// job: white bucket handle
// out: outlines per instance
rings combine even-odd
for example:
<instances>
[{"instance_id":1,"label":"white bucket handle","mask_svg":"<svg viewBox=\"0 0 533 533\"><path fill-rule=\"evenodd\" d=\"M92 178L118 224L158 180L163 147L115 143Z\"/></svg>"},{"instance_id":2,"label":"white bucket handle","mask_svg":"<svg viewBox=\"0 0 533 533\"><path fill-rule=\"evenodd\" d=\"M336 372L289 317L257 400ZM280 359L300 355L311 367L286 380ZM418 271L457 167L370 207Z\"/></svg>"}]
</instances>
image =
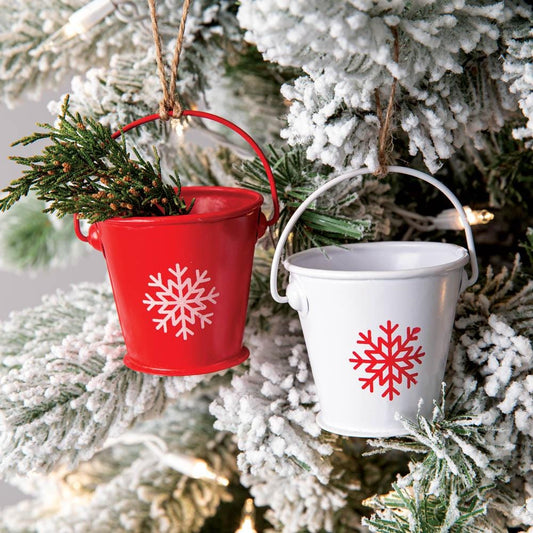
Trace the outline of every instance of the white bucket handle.
<instances>
[{"instance_id":1,"label":"white bucket handle","mask_svg":"<svg viewBox=\"0 0 533 533\"><path fill-rule=\"evenodd\" d=\"M280 260L288 237L294 226L307 207L326 191L343 181L354 177L371 173L370 169L366 167L355 170L351 170L332 179L321 186L308 197L297 209L289 220L280 237L275 251L271 268L270 283L271 294L274 300L280 303L288 303L288 297L279 295L277 284L277 276ZM461 292L475 283L478 277L478 266L477 259L472 231L465 212L460 202L450 189L436 179L420 171L400 166L388 166L388 172L413 176L434 186L448 198L458 212L464 227L471 266L471 274L469 278L464 274L460 290Z\"/></svg>"}]
</instances>

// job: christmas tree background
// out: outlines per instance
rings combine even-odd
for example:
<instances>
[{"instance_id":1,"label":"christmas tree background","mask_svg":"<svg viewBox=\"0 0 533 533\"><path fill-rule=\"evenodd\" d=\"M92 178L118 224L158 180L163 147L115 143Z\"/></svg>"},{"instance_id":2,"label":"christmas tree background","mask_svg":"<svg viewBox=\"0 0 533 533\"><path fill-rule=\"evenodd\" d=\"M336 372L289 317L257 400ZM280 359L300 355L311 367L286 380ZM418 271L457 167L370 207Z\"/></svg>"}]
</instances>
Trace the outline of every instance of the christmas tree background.
<instances>
[{"instance_id":1,"label":"christmas tree background","mask_svg":"<svg viewBox=\"0 0 533 533\"><path fill-rule=\"evenodd\" d=\"M43 296L54 292L59 288L67 290L71 284L86 281L98 282L105 279L106 273L105 261L100 254L85 254L83 261L76 260L69 265L61 264L60 255L55 257L59 263L37 271L19 268L13 265L3 264L0 273L0 286L3 297L0 303L0 321L6 320L12 311L24 309L39 304ZM46 106L50 99L59 97L63 91L69 89L67 84L62 90L46 91L38 101L24 101L23 105L10 109L4 103L0 104L0 123L10 125L0 133L0 187L4 188L18 171L17 164L7 158L15 151L10 145L15 138L21 137L34 128L36 121L43 122L51 118ZM3 484L0 487L0 509L24 499L24 494L11 485ZM84 247L80 241L79 253L83 254Z\"/></svg>"},{"instance_id":2,"label":"christmas tree background","mask_svg":"<svg viewBox=\"0 0 533 533\"><path fill-rule=\"evenodd\" d=\"M320 2L249 0L239 2L195 0L189 14L177 90L185 107L208 109L239 124L265 148L275 174L282 210L279 225L257 245L245 342L252 354L245 364L214 375L171 378L135 373L121 364L125 350L108 281L77 284L5 319L0 328L0 474L34 498L1 512L0 531L237 531L246 498L254 498L257 531L491 531L533 531L532 419L533 415L532 346L533 306L531 214L532 188L533 35L530 5L520 1ZM442 401L435 405L432 417L403 420L408 437L376 440L341 437L321 430L316 423L317 396L297 315L273 302L267 288L273 241L301 201L320 184L346 168L379 167L379 138L391 94L391 136L385 145L389 161L434 173L473 209L492 211L494 220L475 229L481 274L477 285L463 293L458 305ZM62 84L71 95L71 108L114 129L157 110L161 96L146 2L100 3L107 15L77 35L66 35L65 24L85 2L56 0L11 2L0 0L0 88L4 102L13 107ZM463 232L435 227L435 217L450 206L435 191L413 180L369 175L332 190L302 219L291 240L290 252L317 245L361 240L442 240L464 245ZM177 171L184 183L242 185L269 194L262 168L238 141L221 130L193 122L184 132L173 121L147 126L128 137L147 158L155 145L167 172ZM60 265L71 269L95 252L75 241L70 217L59 220L42 212L43 205L31 197L0 217L2 267L37 274ZM182 10L179 0L160 0L158 14L166 61L170 60ZM56 93L49 107L54 116L59 112L62 96Z\"/></svg>"}]
</instances>

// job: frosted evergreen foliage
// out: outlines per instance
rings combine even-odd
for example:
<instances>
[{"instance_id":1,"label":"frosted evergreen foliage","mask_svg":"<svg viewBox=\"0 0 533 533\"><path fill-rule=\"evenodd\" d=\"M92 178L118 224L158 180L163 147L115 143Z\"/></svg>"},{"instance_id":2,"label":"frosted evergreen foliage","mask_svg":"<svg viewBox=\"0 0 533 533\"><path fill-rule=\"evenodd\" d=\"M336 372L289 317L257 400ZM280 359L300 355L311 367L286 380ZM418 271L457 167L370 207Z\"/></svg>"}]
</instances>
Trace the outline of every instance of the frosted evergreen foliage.
<instances>
[{"instance_id":1,"label":"frosted evergreen foliage","mask_svg":"<svg viewBox=\"0 0 533 533\"><path fill-rule=\"evenodd\" d=\"M64 267L73 264L88 249L78 239L74 233L72 217L68 216L60 219L50 214L42 213L45 206L42 202L30 197L22 201L11 210L0 215L0 269L14 271L36 271L48 268Z\"/></svg>"},{"instance_id":2,"label":"frosted evergreen foliage","mask_svg":"<svg viewBox=\"0 0 533 533\"><path fill-rule=\"evenodd\" d=\"M238 73L221 78L218 74L240 58L240 54L250 54L249 47L242 42L242 33L234 14L235 2L203 0L191 4L177 82L177 92L185 108L194 104L228 118L246 130L259 142L269 142L281 129L284 110L275 68L262 68L255 72L247 72L245 64L232 66ZM128 35L135 43L134 47L127 47L119 53L112 53L108 64L91 68L73 78L69 92L72 110L97 118L103 124L115 130L136 119L156 112L162 95L161 86L155 63L155 52L147 11L136 25L140 35ZM126 138L136 146L144 156L151 158L154 146L160 155L164 169L176 167L177 146L183 143L180 133L183 126L188 128L184 120L179 126L173 122L167 123L157 122L140 127L128 133ZM161 37L166 49L165 62L171 63L180 10L175 1L157 2ZM211 145L228 136L228 129L206 120L198 120L196 126L217 130L223 134L206 141ZM63 97L49 104L50 113L58 115ZM243 141L233 133L229 138L231 143L239 144ZM250 114L249 109L264 110Z\"/></svg>"},{"instance_id":3,"label":"frosted evergreen foliage","mask_svg":"<svg viewBox=\"0 0 533 533\"><path fill-rule=\"evenodd\" d=\"M112 15L106 18L104 22L91 29L84 39L78 39L70 42L66 48L68 54L60 53L53 48L47 50L44 45L48 38L65 24L72 13L86 3L79 0L62 1L54 0L36 0L14 3L7 0L0 2L0 48L2 52L0 56L0 85L3 95L3 100L9 105L13 105L22 94L32 97L38 97L44 88L57 86L74 70L81 72L96 64L105 64L109 53L116 52L129 41L131 45L131 28Z\"/></svg>"},{"instance_id":4,"label":"frosted evergreen foliage","mask_svg":"<svg viewBox=\"0 0 533 533\"><path fill-rule=\"evenodd\" d=\"M137 118L157 111L162 92L155 61L155 50L146 5L139 3L143 16L139 22L139 34L132 33L124 37L125 50L120 53L110 54L110 62L104 66L86 69L83 74L73 77L71 91L71 102L73 110L96 117L104 124L116 129ZM225 56L219 44L225 40L239 41L240 32L232 15L232 1L216 2L205 0L192 3L188 18L176 91L187 103L201 95L206 86L206 74L219 67ZM167 66L171 63L180 13L179 4L168 2L157 2L159 28ZM61 106L62 98L50 106L51 113L57 114Z\"/></svg>"},{"instance_id":5,"label":"frosted evergreen foliage","mask_svg":"<svg viewBox=\"0 0 533 533\"><path fill-rule=\"evenodd\" d=\"M519 283L518 274L519 266L517 262L512 272L503 271L496 275L489 271L486 285L476 294L464 298L464 307L459 309L464 316L456 324L460 339L456 346L452 361L453 374L449 378L455 390L473 390L478 392L470 402L464 402L464 411L484 413L485 421L488 427L486 434L486 444L495 451L490 457L491 462L503 469L505 474L499 478L522 488L518 494L523 494L523 486L530 486L533 461L533 450L530 443L533 433L533 346L531 340L531 330L533 326L533 282L529 282L519 290L514 286ZM519 514L523 505L529 505L518 497L512 508L511 513ZM473 364L479 370L473 375L469 370ZM528 525L533 525L530 517Z\"/></svg>"},{"instance_id":6,"label":"frosted evergreen foliage","mask_svg":"<svg viewBox=\"0 0 533 533\"><path fill-rule=\"evenodd\" d=\"M322 433L314 420L319 407L298 320L270 301L267 276L278 226L258 245L245 343L252 351L248 362L222 374L182 378L162 377L132 372L121 363L125 350L109 285L83 285L45 298L41 306L13 314L0 325L0 473L36 498L1 512L0 530L8 532L165 531L183 533L199 531L231 496L249 490L277 532L337 533L439 531L499 533L512 528L533 532L533 390L532 373L533 287L529 271L492 272L460 298L446 379L446 400L436 404L431 417L404 421L408 437L367 441ZM446 182L463 192L470 177L482 203L491 162L510 154L500 185L505 190L513 188L514 164L524 146L509 150L489 137L493 131L510 131L529 146L532 141L531 7L526 2L485 0L348 0L341 2L309 0L194 0L188 21L177 89L185 105L197 105L234 120L265 145L287 139L294 149L274 146L271 159L280 193L283 225L302 199L334 173L349 166L377 166L377 141L380 125L376 107L377 93L384 113L395 76L398 80L391 125L396 159L438 169L447 159ZM161 96L146 1L132 3L137 15L125 20L115 11L85 34L58 46L46 41L86 0L0 1L0 91L8 104L55 86L74 72L71 90L73 107L114 129L156 110ZM301 219L306 241L295 233L289 244L296 250L317 241L323 231L338 243L346 238L347 219L359 225L353 239L401 238L398 228L404 215L393 202L399 186L370 177L334 189ZM231 186L238 157L250 157L235 138L207 131L208 140L222 141L224 149L193 150L172 124L152 123L126 135L146 153L156 145L168 172L176 167L187 182ZM172 468L172 453L202 458L218 473L232 480L228 487L189 478ZM181 12L181 0L157 0L165 58L170 60ZM262 166L249 159L241 181L269 195ZM42 235L52 263L58 256L60 233ZM518 175L515 195L527 190L528 176ZM407 209L423 207L424 199L410 194ZM483 178L472 177L466 161L482 169ZM399 35L399 63L394 62L394 33ZM163 442L164 454L146 443ZM31 249L24 246L20 260L29 259ZM494 233L501 229L497 212ZM364 527L361 517L373 513ZM363 455L370 449L384 454Z\"/></svg>"},{"instance_id":7,"label":"frosted evergreen foliage","mask_svg":"<svg viewBox=\"0 0 533 533\"><path fill-rule=\"evenodd\" d=\"M115 130L136 119L157 112L162 92L155 61L155 51L147 3L143 2L137 4L138 16L127 26L131 29L127 34L114 36L122 41L123 48L115 53L109 53L109 62L103 65L93 63L80 70L84 73L74 77L71 82L70 99L72 111L97 118L103 124ZM201 98L208 85L208 76L210 72L222 69L226 54L222 43L230 42L237 47L242 37L233 12L235 2L204 0L192 3L187 21L177 85L177 91L185 107ZM171 168L176 156L177 133L170 125L158 122L151 125L145 125L127 134L127 140L132 139L143 155L152 155L154 146L158 151L164 167ZM160 32L166 64L171 63L181 12L180 4L171 0L156 2ZM52 114L59 114L63 97L48 105Z\"/></svg>"},{"instance_id":8,"label":"frosted evergreen foliage","mask_svg":"<svg viewBox=\"0 0 533 533\"><path fill-rule=\"evenodd\" d=\"M431 172L437 171L442 159L447 159L469 139L480 142L483 131L500 129L516 106L518 86L529 83L527 71L512 87L501 81L504 71L499 59L502 52L500 40L514 16L526 24L531 17L531 10L522 2L450 1L414 1L342 2L255 0L244 0L238 13L239 21L246 30L246 39L256 44L267 60L302 69L306 73L291 83L283 86L282 92L291 103L287 127L282 134L290 143L307 146L307 157L338 168L366 166L377 168L377 141L380 125L376 111L376 90L384 109L388 100L393 77L398 79L393 124L409 139L409 153L413 156L420 152ZM399 64L393 60L394 28L399 32ZM485 57L470 68L469 56Z\"/></svg>"},{"instance_id":9,"label":"frosted evergreen foliage","mask_svg":"<svg viewBox=\"0 0 533 533\"><path fill-rule=\"evenodd\" d=\"M130 17L118 16L116 10L82 36L63 43L48 38L66 24L69 16L86 3L78 0L51 0L14 3L2 0L0 7L1 18L0 27L0 87L8 104L14 104L23 92L30 96L38 96L45 87L59 84L74 71L84 73L94 67L107 68L111 60L148 58L152 59L151 77L156 80L157 74L154 58L154 48L147 2L135 2ZM223 38L237 40L240 32L232 14L233 1L215 2L206 0L193 3L188 19L183 52L185 58L189 47L188 58L183 60L180 70L180 89L200 89L203 78L197 79L203 67L207 70L220 60L220 47L213 44ZM170 0L162 0L157 3L157 12L160 19L159 29L166 54L171 57L181 14L181 3ZM151 84L149 79L144 92L152 113L156 108L160 93L160 86L155 92L150 92ZM114 79L105 76L112 88ZM123 102L128 103L126 92ZM136 77L142 82L146 78Z\"/></svg>"},{"instance_id":10,"label":"frosted evergreen foliage","mask_svg":"<svg viewBox=\"0 0 533 533\"><path fill-rule=\"evenodd\" d=\"M507 53L503 60L504 80L510 83L510 91L517 95L519 105L523 114L528 119L525 127L516 128L513 133L516 138L528 140L528 146L532 148L533 126L533 65L531 61L533 54L533 29L527 19L531 20L531 11L524 7L523 11L526 21L504 32L504 38L507 48Z\"/></svg>"},{"instance_id":11,"label":"frosted evergreen foliage","mask_svg":"<svg viewBox=\"0 0 533 533\"><path fill-rule=\"evenodd\" d=\"M193 459L202 459L220 475L230 479L235 474L234 445L227 435L213 431L212 420L207 411L209 400L205 397L185 396L154 421L138 424L122 438L116 439L112 447L99 451L90 462L81 463L74 471L59 470L50 478L32 476L29 481L19 480L18 485L36 498L28 502L23 502L2 513L0 526L11 532L34 531L39 533L111 531L116 532L139 531L190 533L198 531L206 519L214 514L220 503L231 498L228 489L214 482L189 478L172 468L148 446L142 443L156 439L165 443L168 456L177 452Z\"/></svg>"},{"instance_id":12,"label":"frosted evergreen foliage","mask_svg":"<svg viewBox=\"0 0 533 533\"><path fill-rule=\"evenodd\" d=\"M220 389L220 399L213 403L211 411L217 419L214 428L235 433L240 452L237 460L243 485L249 487L257 505L268 505L272 510L270 514L274 523L282 523L284 532L296 532L307 527L312 533L324 528L331 530L333 513L345 504L345 495L337 488L329 484L332 467L327 457L334 451L330 445L319 438L320 430L315 421L317 409L315 388L307 361L304 344L297 323L281 315L270 315L268 331L251 332L247 340L251 353L249 371L232 379L230 387Z\"/></svg>"},{"instance_id":13,"label":"frosted evergreen foliage","mask_svg":"<svg viewBox=\"0 0 533 533\"><path fill-rule=\"evenodd\" d=\"M60 293L33 310L15 313L3 324L0 339L0 351L2 364L0 386L0 411L2 430L0 470L4 473L13 472L48 471L60 464L75 464L80 460L88 460L109 436L120 434L135 421L160 414L170 401L199 382L200 377L168 378L134 372L124 366L122 360L125 350L109 286L87 285L75 286L69 293Z\"/></svg>"},{"instance_id":14,"label":"frosted evergreen foliage","mask_svg":"<svg viewBox=\"0 0 533 533\"><path fill-rule=\"evenodd\" d=\"M55 345L61 345L63 339L69 335L77 335L81 333L86 318L88 307L95 313L108 313L112 305L111 295L109 289L89 284L83 284L78 286L77 290L80 297L74 304L61 292L43 298L42 305L21 311L11 313L8 320L1 323L0 350L1 361L0 368L0 374L2 378L12 368L19 368L27 360L36 360L43 359ZM87 300L93 304L87 305Z\"/></svg>"}]
</instances>

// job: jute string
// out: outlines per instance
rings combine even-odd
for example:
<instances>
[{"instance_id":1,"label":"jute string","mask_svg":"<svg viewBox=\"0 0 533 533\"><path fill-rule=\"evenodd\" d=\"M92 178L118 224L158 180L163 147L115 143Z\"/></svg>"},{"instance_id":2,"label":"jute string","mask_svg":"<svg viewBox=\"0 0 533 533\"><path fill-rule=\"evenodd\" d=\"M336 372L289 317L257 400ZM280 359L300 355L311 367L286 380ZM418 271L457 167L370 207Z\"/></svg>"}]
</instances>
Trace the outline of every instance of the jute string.
<instances>
[{"instance_id":1,"label":"jute string","mask_svg":"<svg viewBox=\"0 0 533 533\"><path fill-rule=\"evenodd\" d=\"M378 140L378 168L374 174L379 177L384 177L387 173L387 169L389 162L389 147L392 143L392 137L390 128L394 107L394 101L397 84L397 80L395 77L392 84L386 111L385 116L383 116L379 92L379 89L375 89L376 110L380 124L380 128ZM394 42L393 59L397 64L399 60L399 46L398 31L396 27L391 28L394 38Z\"/></svg>"},{"instance_id":2,"label":"jute string","mask_svg":"<svg viewBox=\"0 0 533 533\"><path fill-rule=\"evenodd\" d=\"M162 120L169 120L169 111L172 111L174 117L179 118L183 111L180 103L175 94L180 57L183 43L186 21L191 0L184 0L182 10L182 14L171 67L170 78L170 82L167 81L162 51L161 38L158 28L158 21L156 11L155 0L148 0L152 25L152 30L156 52L156 59L159 77L163 91L163 97L159 105L159 114Z\"/></svg>"}]
</instances>

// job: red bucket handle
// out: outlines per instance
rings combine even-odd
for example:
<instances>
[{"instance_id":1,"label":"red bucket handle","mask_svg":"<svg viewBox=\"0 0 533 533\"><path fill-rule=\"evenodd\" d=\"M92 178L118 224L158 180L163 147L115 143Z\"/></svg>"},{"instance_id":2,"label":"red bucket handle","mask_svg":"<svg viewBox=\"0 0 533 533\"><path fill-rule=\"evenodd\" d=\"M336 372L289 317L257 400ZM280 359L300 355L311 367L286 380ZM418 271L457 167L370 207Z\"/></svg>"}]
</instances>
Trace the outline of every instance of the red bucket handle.
<instances>
[{"instance_id":1,"label":"red bucket handle","mask_svg":"<svg viewBox=\"0 0 533 533\"><path fill-rule=\"evenodd\" d=\"M246 141L250 144L256 154L260 159L262 163L269 181L274 211L270 219L266 222L267 226L271 226L275 224L279 218L279 202L273 173L266 157L261 149L251 136L235 124L224 118L214 114L197 110L184 110L181 116L191 116L208 119L219 123L227 127L237 133ZM121 133L126 132L138 126L161 118L159 114L153 114L134 121L124 127L113 134L111 138L115 139L119 137ZM172 110L168 113L172 117Z\"/></svg>"},{"instance_id":2,"label":"red bucket handle","mask_svg":"<svg viewBox=\"0 0 533 533\"><path fill-rule=\"evenodd\" d=\"M279 220L279 202L273 173L266 157L262 150L249 134L235 124L224 118L214 114L197 110L184 110L181 116L191 116L208 119L219 123L229 128L241 136L252 148L261 161L265 170L270 186L273 205L273 212L271 218L266 221L266 226L272 226ZM128 124L119 130L112 134L112 138L116 139L122 134L141 125L160 119L160 114L155 114L149 115L136 120ZM76 213L74 216L74 226L77 237L84 242L88 242L88 237L82 233L79 224L79 218ZM172 116L172 110L168 114Z\"/></svg>"}]
</instances>

